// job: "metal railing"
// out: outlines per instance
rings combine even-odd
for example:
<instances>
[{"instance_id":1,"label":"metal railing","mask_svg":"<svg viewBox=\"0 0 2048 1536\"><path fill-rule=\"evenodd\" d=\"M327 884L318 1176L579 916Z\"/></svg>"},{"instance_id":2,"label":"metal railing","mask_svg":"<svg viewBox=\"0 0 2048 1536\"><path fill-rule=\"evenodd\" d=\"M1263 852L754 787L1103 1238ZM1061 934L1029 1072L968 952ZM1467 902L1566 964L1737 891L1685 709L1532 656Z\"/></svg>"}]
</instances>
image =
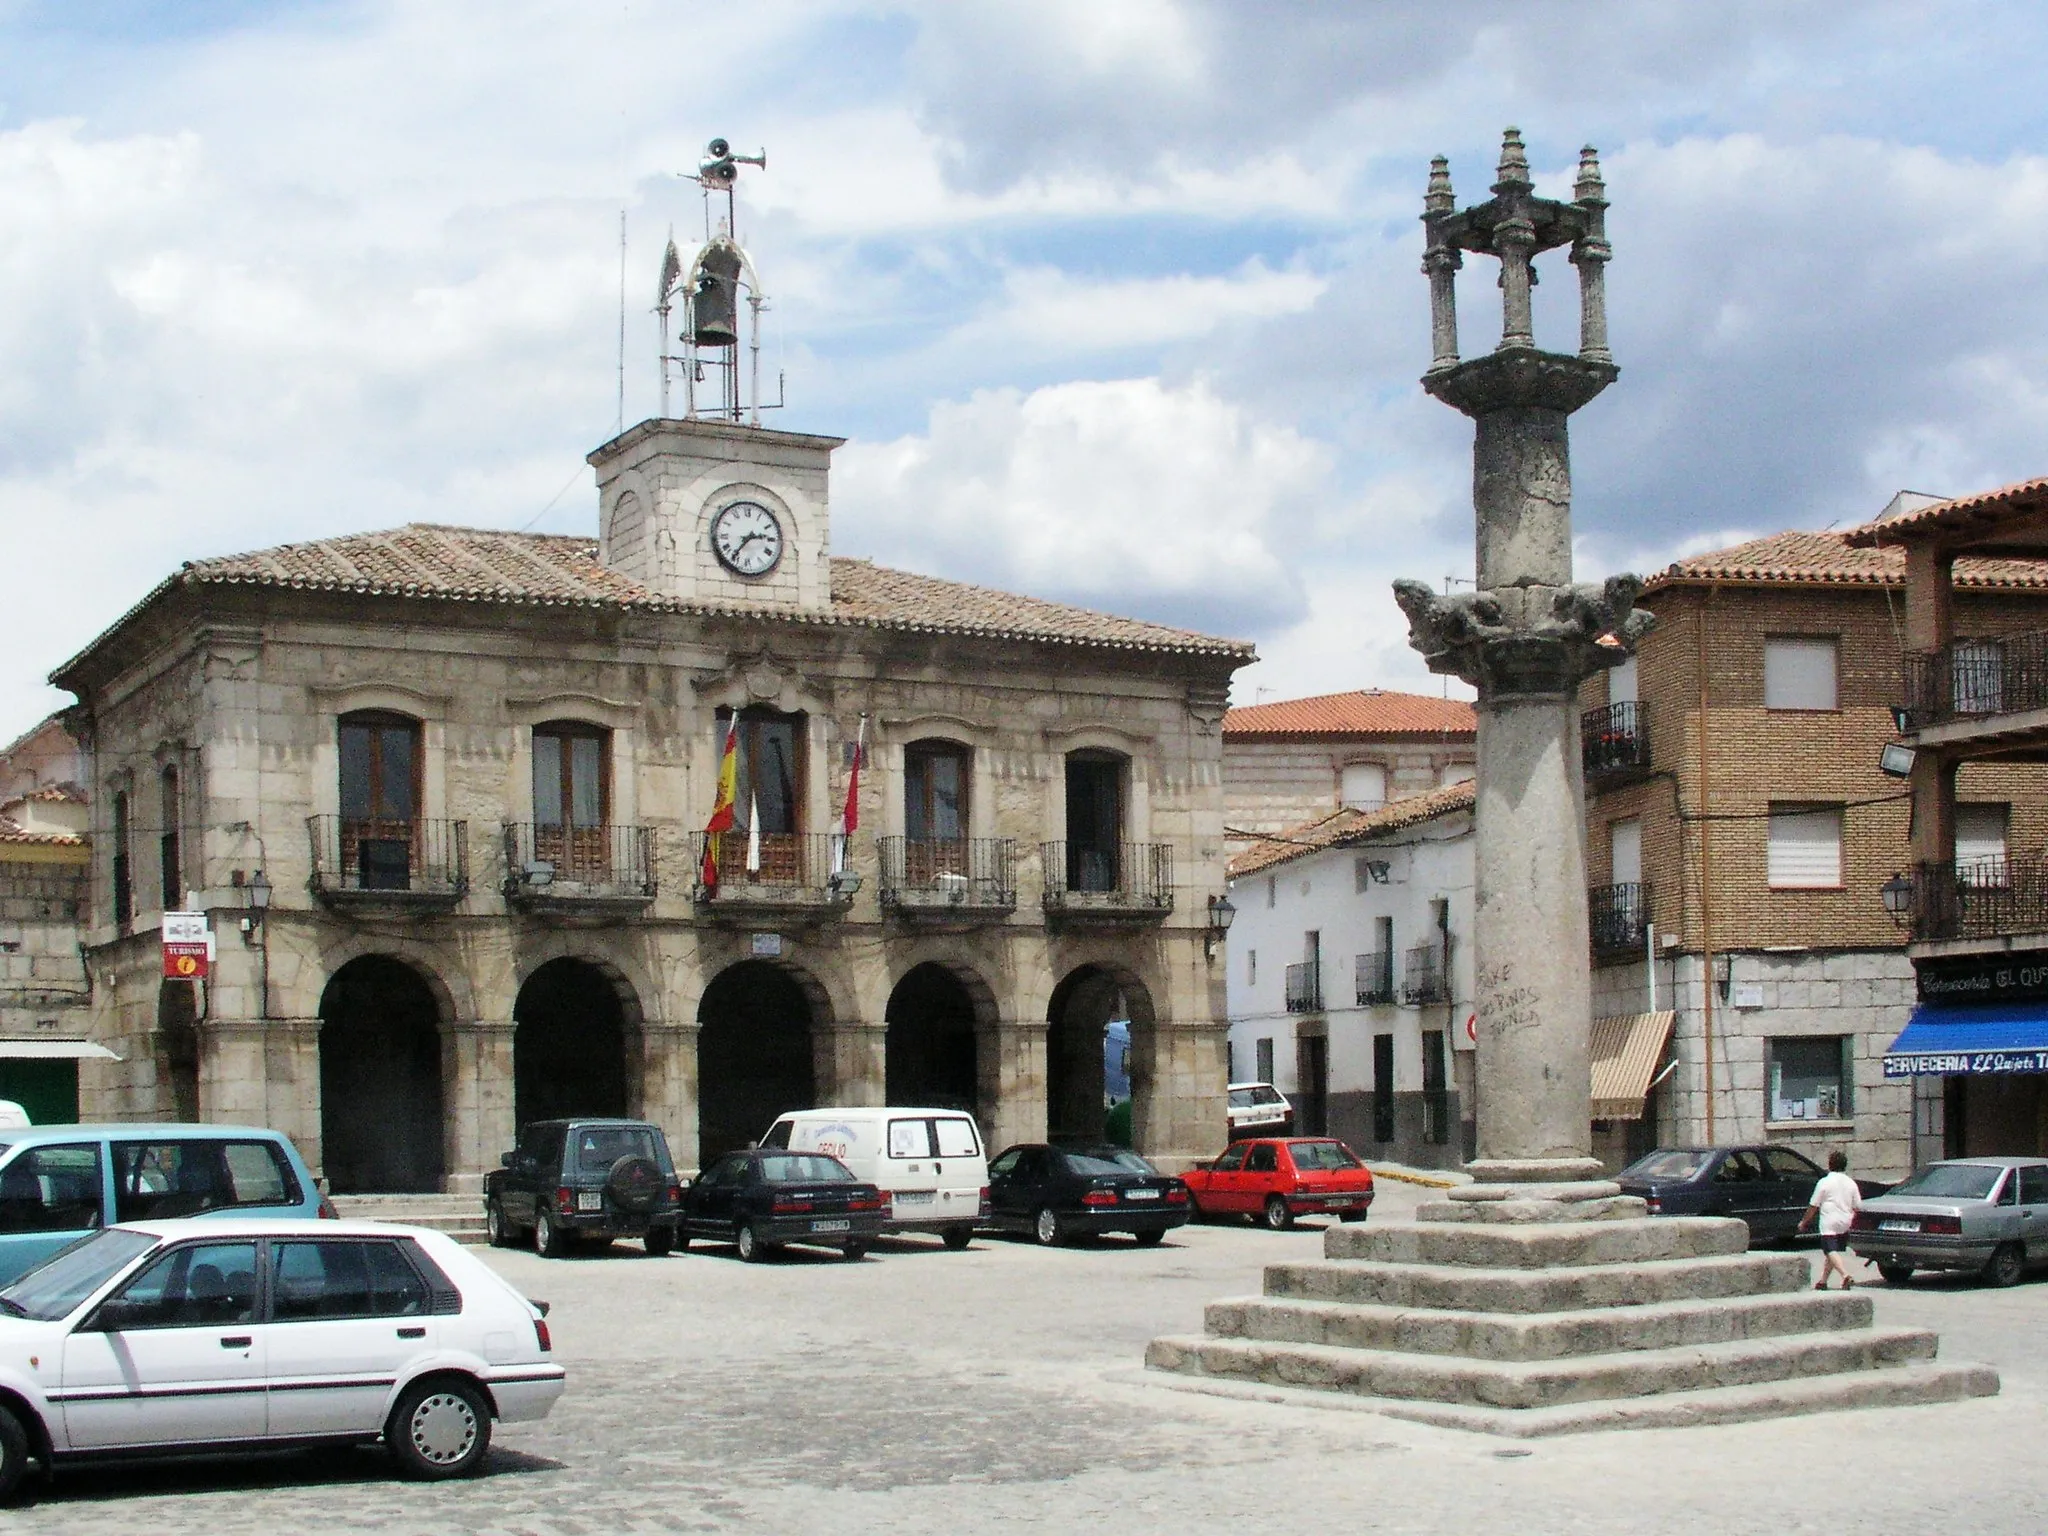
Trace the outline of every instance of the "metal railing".
<instances>
[{"instance_id":1,"label":"metal railing","mask_svg":"<svg viewBox=\"0 0 2048 1536\"><path fill-rule=\"evenodd\" d=\"M1361 1007L1393 1003L1395 997L1394 954L1390 951L1359 954L1355 959L1355 986L1357 1006Z\"/></svg>"},{"instance_id":2,"label":"metal railing","mask_svg":"<svg viewBox=\"0 0 2048 1536\"><path fill-rule=\"evenodd\" d=\"M1912 925L1915 940L1991 938L2048 931L2048 855L2034 854L1919 865L1912 878Z\"/></svg>"},{"instance_id":3,"label":"metal railing","mask_svg":"<svg viewBox=\"0 0 2048 1536\"><path fill-rule=\"evenodd\" d=\"M650 829L636 825L571 826L520 823L503 826L507 894L511 899L553 902L651 900L657 893Z\"/></svg>"},{"instance_id":4,"label":"metal railing","mask_svg":"<svg viewBox=\"0 0 2048 1536\"><path fill-rule=\"evenodd\" d=\"M1016 906L1014 841L1007 839L912 839L901 836L879 838L880 864L879 898L882 904L907 910L987 909L1008 910Z\"/></svg>"},{"instance_id":5,"label":"metal railing","mask_svg":"<svg viewBox=\"0 0 2048 1536\"><path fill-rule=\"evenodd\" d=\"M1088 845L1062 841L1041 844L1045 905L1050 908L1164 913L1173 906L1171 844L1142 844Z\"/></svg>"},{"instance_id":6,"label":"metal railing","mask_svg":"<svg viewBox=\"0 0 2048 1536\"><path fill-rule=\"evenodd\" d=\"M1651 915L1651 886L1640 881L1590 887L1588 891L1589 934L1592 952L1599 955L1611 955L1640 949L1644 944Z\"/></svg>"},{"instance_id":7,"label":"metal railing","mask_svg":"<svg viewBox=\"0 0 2048 1536\"><path fill-rule=\"evenodd\" d=\"M1285 967L1284 988L1286 1010L1291 1013L1322 1012L1324 1006L1320 963L1311 961L1306 961Z\"/></svg>"},{"instance_id":8,"label":"metal railing","mask_svg":"<svg viewBox=\"0 0 2048 1536\"><path fill-rule=\"evenodd\" d=\"M2036 631L1986 640L1961 640L1933 651L1907 652L1903 658L1904 709L1910 726L1916 729L1960 719L1973 719L2048 707L2048 631Z\"/></svg>"},{"instance_id":9,"label":"metal railing","mask_svg":"<svg viewBox=\"0 0 2048 1536\"><path fill-rule=\"evenodd\" d=\"M1589 779L1647 771L1651 765L1646 713L1638 702L1628 701L1586 711L1581 716L1582 763L1585 776Z\"/></svg>"},{"instance_id":10,"label":"metal railing","mask_svg":"<svg viewBox=\"0 0 2048 1536\"><path fill-rule=\"evenodd\" d=\"M312 886L323 895L350 897L415 897L459 899L469 888L465 821L440 819L373 819L324 814L307 818L312 850Z\"/></svg>"},{"instance_id":11,"label":"metal railing","mask_svg":"<svg viewBox=\"0 0 2048 1536\"><path fill-rule=\"evenodd\" d=\"M1405 952L1402 970L1402 1001L1411 1005L1441 1002L1447 1000L1448 992L1443 969L1441 949L1436 943L1427 942L1411 948Z\"/></svg>"},{"instance_id":12,"label":"metal railing","mask_svg":"<svg viewBox=\"0 0 2048 1536\"><path fill-rule=\"evenodd\" d=\"M689 836L694 898L704 902L818 905L849 900L858 880L841 872L844 860L839 848L844 840L837 834L763 833L754 838L746 831L737 830L714 834L694 833ZM706 881L705 853L715 839L717 856L716 890Z\"/></svg>"}]
</instances>

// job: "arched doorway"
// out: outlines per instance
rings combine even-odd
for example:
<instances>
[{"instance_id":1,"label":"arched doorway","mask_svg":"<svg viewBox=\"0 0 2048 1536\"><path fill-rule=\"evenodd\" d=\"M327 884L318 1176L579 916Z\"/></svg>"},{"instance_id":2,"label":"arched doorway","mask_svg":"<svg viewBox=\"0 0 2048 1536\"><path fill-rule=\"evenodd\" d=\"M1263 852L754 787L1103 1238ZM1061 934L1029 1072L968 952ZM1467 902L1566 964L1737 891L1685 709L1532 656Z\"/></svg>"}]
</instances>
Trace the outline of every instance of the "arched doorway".
<instances>
[{"instance_id":1,"label":"arched doorway","mask_svg":"<svg viewBox=\"0 0 2048 1536\"><path fill-rule=\"evenodd\" d=\"M1099 967L1085 966L1069 975L1055 990L1048 1011L1047 1054L1047 1126L1049 1139L1103 1140L1110 1110L1107 1092L1111 1078L1124 1076L1120 1059L1113 1074L1106 1059L1111 1022L1129 1020L1123 987L1112 973Z\"/></svg>"},{"instance_id":2,"label":"arched doorway","mask_svg":"<svg viewBox=\"0 0 2048 1536\"><path fill-rule=\"evenodd\" d=\"M720 973L706 989L699 1010L699 1162L706 1167L719 1154L759 1139L780 1113L814 1105L815 1087L812 1042L813 1008L805 990L788 971L763 961L743 961Z\"/></svg>"},{"instance_id":3,"label":"arched doorway","mask_svg":"<svg viewBox=\"0 0 2048 1536\"><path fill-rule=\"evenodd\" d=\"M514 1065L515 1123L522 1127L532 1121L577 1116L625 1117L629 1112L625 1011L618 991L604 971L588 961L562 957L538 967L524 983L515 1002Z\"/></svg>"},{"instance_id":4,"label":"arched doorway","mask_svg":"<svg viewBox=\"0 0 2048 1536\"><path fill-rule=\"evenodd\" d=\"M971 993L956 975L939 964L927 962L914 967L896 984L885 1009L885 1099L889 1105L952 1108L978 1113L977 1013Z\"/></svg>"},{"instance_id":5,"label":"arched doorway","mask_svg":"<svg viewBox=\"0 0 2048 1536\"><path fill-rule=\"evenodd\" d=\"M157 1053L162 1080L168 1090L168 1117L183 1124L200 1120L199 1087L200 1053L194 983L183 980L165 980L160 983L157 1029Z\"/></svg>"},{"instance_id":6,"label":"arched doorway","mask_svg":"<svg viewBox=\"0 0 2048 1536\"><path fill-rule=\"evenodd\" d=\"M331 1190L338 1193L407 1193L440 1191L444 1173L442 1070L438 1004L421 975L394 958L372 955L350 961L330 978L321 999L319 1041L323 1162Z\"/></svg>"}]
</instances>

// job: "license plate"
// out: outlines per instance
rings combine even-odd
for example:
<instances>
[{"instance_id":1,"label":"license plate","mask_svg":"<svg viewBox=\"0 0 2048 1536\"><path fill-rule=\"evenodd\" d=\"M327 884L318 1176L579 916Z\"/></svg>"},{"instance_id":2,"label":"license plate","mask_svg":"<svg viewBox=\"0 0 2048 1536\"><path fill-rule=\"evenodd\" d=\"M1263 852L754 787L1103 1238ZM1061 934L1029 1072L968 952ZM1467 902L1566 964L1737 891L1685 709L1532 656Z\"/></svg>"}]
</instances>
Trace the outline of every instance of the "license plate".
<instances>
[{"instance_id":1,"label":"license plate","mask_svg":"<svg viewBox=\"0 0 2048 1536\"><path fill-rule=\"evenodd\" d=\"M1124 1192L1124 1198L1128 1201L1153 1201L1161 1198L1160 1191L1152 1189L1129 1189Z\"/></svg>"},{"instance_id":2,"label":"license plate","mask_svg":"<svg viewBox=\"0 0 2048 1536\"><path fill-rule=\"evenodd\" d=\"M1916 1233L1920 1230L1920 1225L1917 1221L1899 1220L1881 1220L1878 1225L1878 1229L1885 1232Z\"/></svg>"},{"instance_id":3,"label":"license plate","mask_svg":"<svg viewBox=\"0 0 2048 1536\"><path fill-rule=\"evenodd\" d=\"M935 1200L935 1191L902 1191L896 1193L893 1198L896 1205L932 1204Z\"/></svg>"},{"instance_id":4,"label":"license plate","mask_svg":"<svg viewBox=\"0 0 2048 1536\"><path fill-rule=\"evenodd\" d=\"M815 1233L850 1231L850 1221L842 1219L834 1220L813 1220L810 1224L810 1230Z\"/></svg>"},{"instance_id":5,"label":"license plate","mask_svg":"<svg viewBox=\"0 0 2048 1536\"><path fill-rule=\"evenodd\" d=\"M603 1196L601 1192L579 1192L576 1199L576 1208L580 1211L597 1211L602 1209Z\"/></svg>"},{"instance_id":6,"label":"license plate","mask_svg":"<svg viewBox=\"0 0 2048 1536\"><path fill-rule=\"evenodd\" d=\"M1324 1203L1332 1207L1347 1207L1355 1203L1354 1197L1346 1195L1327 1196Z\"/></svg>"}]
</instances>

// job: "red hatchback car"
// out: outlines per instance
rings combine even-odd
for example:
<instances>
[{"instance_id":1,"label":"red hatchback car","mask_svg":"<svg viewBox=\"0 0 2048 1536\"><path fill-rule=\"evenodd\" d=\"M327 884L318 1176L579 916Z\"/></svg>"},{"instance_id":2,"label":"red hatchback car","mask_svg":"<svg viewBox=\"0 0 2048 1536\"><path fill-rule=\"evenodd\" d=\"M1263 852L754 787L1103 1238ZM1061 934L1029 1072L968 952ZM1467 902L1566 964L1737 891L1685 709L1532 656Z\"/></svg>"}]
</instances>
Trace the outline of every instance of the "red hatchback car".
<instances>
[{"instance_id":1,"label":"red hatchback car","mask_svg":"<svg viewBox=\"0 0 2048 1536\"><path fill-rule=\"evenodd\" d=\"M1345 1221L1364 1221L1375 1193L1372 1172L1344 1143L1332 1138L1267 1138L1236 1142L1214 1160L1183 1173L1193 1205L1192 1218L1250 1215L1274 1230L1287 1230L1300 1215L1330 1213Z\"/></svg>"}]
</instances>

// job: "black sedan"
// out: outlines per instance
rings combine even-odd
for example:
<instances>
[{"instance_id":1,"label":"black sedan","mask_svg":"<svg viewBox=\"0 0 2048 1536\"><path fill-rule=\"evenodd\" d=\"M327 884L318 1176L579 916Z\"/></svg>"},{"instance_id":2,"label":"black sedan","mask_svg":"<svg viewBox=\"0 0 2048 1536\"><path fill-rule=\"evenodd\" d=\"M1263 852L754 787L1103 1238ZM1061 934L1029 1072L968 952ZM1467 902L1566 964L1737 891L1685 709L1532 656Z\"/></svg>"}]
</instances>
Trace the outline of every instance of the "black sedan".
<instances>
[{"instance_id":1,"label":"black sedan","mask_svg":"<svg viewBox=\"0 0 2048 1536\"><path fill-rule=\"evenodd\" d=\"M1041 1245L1051 1246L1106 1232L1128 1232L1142 1245L1158 1244L1167 1230L1187 1223L1191 1206L1184 1181L1161 1173L1142 1157L1128 1149L1106 1146L1077 1149L1027 1143L1006 1149L989 1165L991 1217L984 1224L999 1230L1028 1233Z\"/></svg>"},{"instance_id":2,"label":"black sedan","mask_svg":"<svg viewBox=\"0 0 2048 1536\"><path fill-rule=\"evenodd\" d=\"M693 1237L734 1244L742 1260L758 1262L789 1242L836 1247L850 1260L864 1256L888 1213L888 1201L874 1185L857 1180L845 1165L827 1155L756 1148L728 1153L699 1175L684 1193L678 1248L686 1250Z\"/></svg>"},{"instance_id":3,"label":"black sedan","mask_svg":"<svg viewBox=\"0 0 2048 1536\"><path fill-rule=\"evenodd\" d=\"M1645 1198L1651 1215L1735 1217L1748 1224L1752 1245L1792 1239L1824 1169L1791 1148L1769 1144L1704 1148L1658 1149L1625 1169L1616 1177L1624 1194ZM1866 1195L1882 1192L1884 1185L1858 1180Z\"/></svg>"}]
</instances>

